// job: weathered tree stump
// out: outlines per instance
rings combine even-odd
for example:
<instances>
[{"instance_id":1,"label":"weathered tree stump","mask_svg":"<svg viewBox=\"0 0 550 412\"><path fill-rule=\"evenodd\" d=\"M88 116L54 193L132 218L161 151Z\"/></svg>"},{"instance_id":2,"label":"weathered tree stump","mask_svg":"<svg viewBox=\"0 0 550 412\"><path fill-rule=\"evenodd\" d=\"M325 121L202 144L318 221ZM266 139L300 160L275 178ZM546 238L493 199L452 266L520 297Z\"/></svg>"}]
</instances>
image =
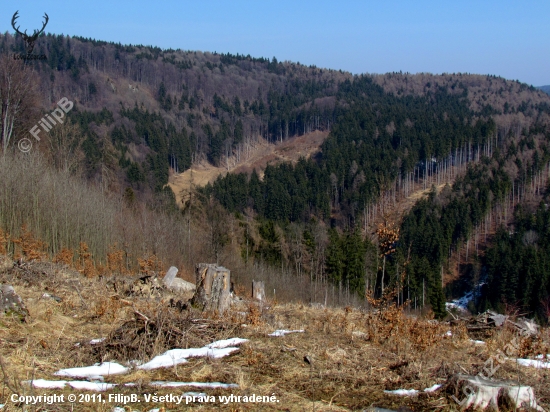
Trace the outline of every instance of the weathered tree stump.
<instances>
[{"instance_id":1,"label":"weathered tree stump","mask_svg":"<svg viewBox=\"0 0 550 412\"><path fill-rule=\"evenodd\" d=\"M266 300L265 291L265 283L262 281L257 281L253 280L252 283L252 298L261 301L259 302L263 302Z\"/></svg>"},{"instance_id":2,"label":"weathered tree stump","mask_svg":"<svg viewBox=\"0 0 550 412\"><path fill-rule=\"evenodd\" d=\"M192 305L203 311L216 311L221 315L229 308L231 300L230 291L230 270L213 264L200 263L195 267L196 283L196 290L191 302Z\"/></svg>"},{"instance_id":3,"label":"weathered tree stump","mask_svg":"<svg viewBox=\"0 0 550 412\"><path fill-rule=\"evenodd\" d=\"M536 399L533 390L530 386L520 385L514 382L490 380L477 376L473 376L457 374L452 377L448 382L446 386L446 391L451 394L451 398L459 405L461 411L470 408L474 410L499 410L499 405L514 408L534 408L532 409L543 411L541 407L537 405Z\"/></svg>"}]
</instances>

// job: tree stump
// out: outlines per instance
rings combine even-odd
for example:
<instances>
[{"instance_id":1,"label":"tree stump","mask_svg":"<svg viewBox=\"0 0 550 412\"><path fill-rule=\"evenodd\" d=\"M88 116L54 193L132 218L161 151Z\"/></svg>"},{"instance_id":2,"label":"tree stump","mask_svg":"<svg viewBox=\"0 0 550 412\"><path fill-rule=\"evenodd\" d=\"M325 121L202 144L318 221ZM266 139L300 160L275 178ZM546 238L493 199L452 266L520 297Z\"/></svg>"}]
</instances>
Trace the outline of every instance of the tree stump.
<instances>
[{"instance_id":1,"label":"tree stump","mask_svg":"<svg viewBox=\"0 0 550 412\"><path fill-rule=\"evenodd\" d=\"M257 281L253 280L252 283L252 298L261 301L259 302L264 302L266 298L265 293L265 285L263 281Z\"/></svg>"},{"instance_id":2,"label":"tree stump","mask_svg":"<svg viewBox=\"0 0 550 412\"><path fill-rule=\"evenodd\" d=\"M533 390L530 386L520 385L514 382L491 380L483 378L479 376L472 376L457 374L452 377L448 382L446 386L446 391L451 394L451 398L458 403L461 411L470 408L477 410L484 410L489 409L499 411L499 405L505 405L511 408L531 408L540 411L544 410L537 403Z\"/></svg>"},{"instance_id":3,"label":"tree stump","mask_svg":"<svg viewBox=\"0 0 550 412\"><path fill-rule=\"evenodd\" d=\"M229 308L231 300L230 293L230 272L228 269L212 264L201 263L196 265L195 271L196 279L196 290L191 302L192 305L203 311L216 311L221 315Z\"/></svg>"}]
</instances>

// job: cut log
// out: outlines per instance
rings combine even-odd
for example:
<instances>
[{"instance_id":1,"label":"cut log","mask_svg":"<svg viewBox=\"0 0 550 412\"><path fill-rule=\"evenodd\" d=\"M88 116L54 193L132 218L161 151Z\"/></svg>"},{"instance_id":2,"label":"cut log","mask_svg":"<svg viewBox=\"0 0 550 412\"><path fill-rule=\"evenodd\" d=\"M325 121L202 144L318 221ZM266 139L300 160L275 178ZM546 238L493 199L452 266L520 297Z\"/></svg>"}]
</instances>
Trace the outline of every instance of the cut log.
<instances>
[{"instance_id":1,"label":"cut log","mask_svg":"<svg viewBox=\"0 0 550 412\"><path fill-rule=\"evenodd\" d=\"M169 288L171 291L180 293L193 292L196 290L196 286L190 282L188 282L184 280L179 278L175 278L172 282Z\"/></svg>"},{"instance_id":2,"label":"cut log","mask_svg":"<svg viewBox=\"0 0 550 412\"><path fill-rule=\"evenodd\" d=\"M222 315L229 307L231 302L230 287L230 271L226 268L211 264L200 263L195 267L196 281L196 290L191 302L193 306L198 308L203 311L217 312Z\"/></svg>"},{"instance_id":3,"label":"cut log","mask_svg":"<svg viewBox=\"0 0 550 412\"><path fill-rule=\"evenodd\" d=\"M172 266L168 269L168 270L163 280L163 283L169 288L172 284L178 272L178 270L176 267Z\"/></svg>"},{"instance_id":4,"label":"cut log","mask_svg":"<svg viewBox=\"0 0 550 412\"><path fill-rule=\"evenodd\" d=\"M266 300L265 291L265 283L262 281L257 281L253 280L252 283L252 298L261 301L259 302L263 302Z\"/></svg>"},{"instance_id":5,"label":"cut log","mask_svg":"<svg viewBox=\"0 0 550 412\"><path fill-rule=\"evenodd\" d=\"M540 411L545 411L537 403L533 390L530 386L520 385L514 382L490 380L477 376L473 376L457 374L452 377L448 382L446 386L446 392L451 394L451 398L460 405L460 410L465 410L471 408L474 410L484 410L488 409L498 411L499 405L514 408L531 408Z\"/></svg>"},{"instance_id":6,"label":"cut log","mask_svg":"<svg viewBox=\"0 0 550 412\"><path fill-rule=\"evenodd\" d=\"M196 291L196 286L190 282L184 280L176 277L178 270L175 266L171 266L167 272L163 280L163 282L167 288L175 292L180 292L182 293Z\"/></svg>"}]
</instances>

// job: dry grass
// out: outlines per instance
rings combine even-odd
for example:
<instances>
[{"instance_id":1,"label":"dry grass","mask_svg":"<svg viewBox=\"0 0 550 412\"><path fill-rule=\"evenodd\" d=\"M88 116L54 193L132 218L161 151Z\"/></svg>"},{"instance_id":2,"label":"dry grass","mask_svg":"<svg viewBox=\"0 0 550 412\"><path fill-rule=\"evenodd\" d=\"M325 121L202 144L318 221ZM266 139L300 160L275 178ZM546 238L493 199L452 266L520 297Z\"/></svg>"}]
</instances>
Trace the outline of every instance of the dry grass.
<instances>
[{"instance_id":1,"label":"dry grass","mask_svg":"<svg viewBox=\"0 0 550 412\"><path fill-rule=\"evenodd\" d=\"M375 302L379 307L368 312L347 308L314 308L306 305L290 304L261 307L251 302L245 302L223 318L170 307L168 294L155 297L127 295L119 288L116 293L109 278L89 278L60 264L31 263L0 270L0 283L12 284L25 301L30 314L25 323L10 317L0 317L0 354L5 375L0 401L13 408L8 399L13 391L30 394L31 390L19 382L35 378L53 379L53 373L60 368L90 365L102 361L150 360L153 356L172 348L200 347L213 341L238 336L249 340L238 353L223 359L193 359L176 367L149 371L133 371L129 374L105 379L118 384L133 382L138 386L116 389L122 393L153 393L147 384L153 380L239 383L239 390L204 390L209 395L276 395L280 402L271 404L196 404L189 409L210 410L337 411L363 410L372 405L393 409L404 405L414 411L437 410L456 410L456 404L444 393L424 394L409 398L396 397L383 392L399 388L420 390L444 381L455 372L475 374L484 368L488 359L514 338L512 330L497 330L484 346L471 344L464 328L456 327L451 338L447 336L448 325L420 318L394 307ZM504 363L493 377L518 380L533 386L543 408L550 406L549 371L517 367L513 359ZM546 329L539 340L521 340L522 355L534 355L549 348L550 333ZM114 405L75 404L74 408L66 404L51 407L47 410L85 410L110 411ZM165 405L167 411L185 410L173 404L156 405L132 404L132 410L144 411ZM277 338L266 336L276 329L305 329L305 333L296 333ZM101 345L89 345L90 338L107 337ZM162 389L154 392L180 394L186 390ZM61 301L43 297L45 293L59 297ZM35 393L62 393L58 390L35 391Z\"/></svg>"}]
</instances>

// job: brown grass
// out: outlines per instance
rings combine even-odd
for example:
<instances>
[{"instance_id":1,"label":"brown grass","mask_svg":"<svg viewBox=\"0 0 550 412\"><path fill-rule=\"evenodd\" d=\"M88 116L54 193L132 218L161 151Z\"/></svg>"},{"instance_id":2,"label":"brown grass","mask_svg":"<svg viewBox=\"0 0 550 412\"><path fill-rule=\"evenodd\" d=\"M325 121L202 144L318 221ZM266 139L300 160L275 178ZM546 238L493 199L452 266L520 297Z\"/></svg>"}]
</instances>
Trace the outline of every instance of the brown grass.
<instances>
[{"instance_id":1,"label":"brown grass","mask_svg":"<svg viewBox=\"0 0 550 412\"><path fill-rule=\"evenodd\" d=\"M315 308L300 304L268 305L260 306L252 302L244 302L222 318L199 313L192 309L181 311L168 303L169 295L150 297L127 294L120 288L116 294L109 277L89 278L60 264L35 262L16 266L0 272L0 283L11 283L24 300L30 313L26 323L11 317L0 318L0 354L5 375L0 401L10 408L9 395L14 391L30 394L30 388L20 385L21 381L35 378L54 379L53 373L60 368L90 365L102 361L150 360L153 356L172 348L200 347L216 340L239 336L249 340L238 353L223 359L193 359L176 367L151 371L140 371L105 379L115 383L136 383L137 387L117 388L120 393L153 393L147 383L156 380L185 381L216 381L240 384L236 390L202 390L209 395L276 395L280 402L272 404L198 404L188 408L195 410L223 410L324 411L348 411L363 410L372 405L393 409L406 406L414 411L436 410L455 411L457 406L444 393L424 394L409 398L394 396L383 392L399 388L420 390L445 381L454 373L479 373L486 365L486 361L514 338L514 331L506 329L496 331L484 346L471 343L464 327L455 327L451 337L445 335L450 325L422 318L383 302L371 301L373 307L368 312L351 308ZM514 379L533 386L542 406L549 407L548 370L518 369L512 358L505 362L493 377L500 379ZM522 356L533 355L549 349L550 333L546 328L539 339L521 340ZM169 411L184 410L181 406L167 403L156 405L132 404L132 410L144 411L163 406ZM75 404L73 410L111 411L114 405ZM276 329L305 329L305 333L296 333L277 338L266 336ZM154 389L158 394L179 393L192 389ZM34 393L71 393L75 390L38 390ZM89 345L91 338L107 337L101 345ZM66 403L47 410L70 410ZM61 302L44 297L45 292L60 298Z\"/></svg>"}]
</instances>

